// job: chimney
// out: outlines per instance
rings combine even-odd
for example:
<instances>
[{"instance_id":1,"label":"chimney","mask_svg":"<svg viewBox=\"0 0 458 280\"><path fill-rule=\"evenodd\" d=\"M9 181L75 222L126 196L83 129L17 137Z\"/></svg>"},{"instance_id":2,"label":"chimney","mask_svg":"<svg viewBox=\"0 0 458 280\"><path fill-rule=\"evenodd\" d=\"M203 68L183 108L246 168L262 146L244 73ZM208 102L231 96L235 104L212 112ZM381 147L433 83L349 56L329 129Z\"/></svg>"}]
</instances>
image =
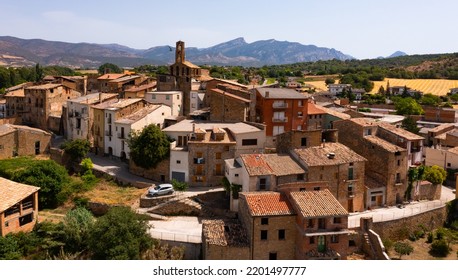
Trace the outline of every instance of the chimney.
<instances>
[{"instance_id":1,"label":"chimney","mask_svg":"<svg viewBox=\"0 0 458 280\"><path fill-rule=\"evenodd\" d=\"M195 124L192 124L192 132L195 133Z\"/></svg>"},{"instance_id":2,"label":"chimney","mask_svg":"<svg viewBox=\"0 0 458 280\"><path fill-rule=\"evenodd\" d=\"M269 98L269 91L266 91L265 94L265 98Z\"/></svg>"},{"instance_id":3,"label":"chimney","mask_svg":"<svg viewBox=\"0 0 458 280\"><path fill-rule=\"evenodd\" d=\"M99 96L99 103L102 103L102 94L100 91Z\"/></svg>"}]
</instances>

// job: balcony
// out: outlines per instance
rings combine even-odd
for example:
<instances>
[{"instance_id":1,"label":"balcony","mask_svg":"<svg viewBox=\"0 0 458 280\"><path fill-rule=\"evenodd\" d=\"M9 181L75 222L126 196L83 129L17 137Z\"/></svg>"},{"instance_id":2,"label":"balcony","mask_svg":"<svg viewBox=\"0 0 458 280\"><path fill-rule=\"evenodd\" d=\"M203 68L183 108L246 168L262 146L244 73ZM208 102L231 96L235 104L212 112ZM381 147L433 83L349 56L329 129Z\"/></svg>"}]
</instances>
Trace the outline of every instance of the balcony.
<instances>
[{"instance_id":1,"label":"balcony","mask_svg":"<svg viewBox=\"0 0 458 280\"><path fill-rule=\"evenodd\" d=\"M353 198L355 196L355 192L353 191L348 191L348 198Z\"/></svg>"},{"instance_id":2,"label":"balcony","mask_svg":"<svg viewBox=\"0 0 458 280\"><path fill-rule=\"evenodd\" d=\"M416 153L421 151L421 146L417 146L419 147L411 147L410 152L411 153Z\"/></svg>"},{"instance_id":3,"label":"balcony","mask_svg":"<svg viewBox=\"0 0 458 280\"><path fill-rule=\"evenodd\" d=\"M288 108L288 103L284 102L280 103L281 102L277 103L274 102L273 104L273 108L278 109L283 109Z\"/></svg>"},{"instance_id":4,"label":"balcony","mask_svg":"<svg viewBox=\"0 0 458 280\"><path fill-rule=\"evenodd\" d=\"M110 124L112 123L112 119L110 116L107 121L109 125Z\"/></svg>"},{"instance_id":5,"label":"balcony","mask_svg":"<svg viewBox=\"0 0 458 280\"><path fill-rule=\"evenodd\" d=\"M125 134L123 133L117 133L117 137L120 139L126 139Z\"/></svg>"},{"instance_id":6,"label":"balcony","mask_svg":"<svg viewBox=\"0 0 458 280\"><path fill-rule=\"evenodd\" d=\"M105 135L107 136L111 136L109 137L113 136L112 131L106 131Z\"/></svg>"},{"instance_id":7,"label":"balcony","mask_svg":"<svg viewBox=\"0 0 458 280\"><path fill-rule=\"evenodd\" d=\"M283 123L288 122L288 118L286 117L273 117L272 120L272 122L281 123Z\"/></svg>"}]
</instances>

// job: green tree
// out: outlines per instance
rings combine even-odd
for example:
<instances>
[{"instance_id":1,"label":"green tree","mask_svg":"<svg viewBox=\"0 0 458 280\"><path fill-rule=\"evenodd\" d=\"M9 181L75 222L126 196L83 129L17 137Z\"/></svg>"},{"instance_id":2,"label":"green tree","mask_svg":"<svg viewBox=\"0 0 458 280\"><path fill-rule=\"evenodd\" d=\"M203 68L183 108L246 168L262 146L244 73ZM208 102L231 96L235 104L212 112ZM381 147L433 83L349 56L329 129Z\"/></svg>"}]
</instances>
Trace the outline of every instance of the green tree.
<instances>
[{"instance_id":1,"label":"green tree","mask_svg":"<svg viewBox=\"0 0 458 280\"><path fill-rule=\"evenodd\" d=\"M42 67L37 63L35 66L35 82L39 82L43 79L44 75Z\"/></svg>"},{"instance_id":2,"label":"green tree","mask_svg":"<svg viewBox=\"0 0 458 280\"><path fill-rule=\"evenodd\" d=\"M426 94L424 94L420 99L419 103L423 105L434 106L438 106L441 102L441 98L438 96L434 95L430 93Z\"/></svg>"},{"instance_id":3,"label":"green tree","mask_svg":"<svg viewBox=\"0 0 458 280\"><path fill-rule=\"evenodd\" d=\"M71 181L66 169L62 166L51 160L33 161L26 169L22 169L13 174L11 179L14 181L40 187L39 206L41 209L46 208L55 208L60 202L58 196L63 187Z\"/></svg>"},{"instance_id":4,"label":"green tree","mask_svg":"<svg viewBox=\"0 0 458 280\"><path fill-rule=\"evenodd\" d=\"M86 156L90 149L90 145L89 141L81 139L74 139L76 140L69 141L64 143L61 147L64 151L64 153L68 155L72 161L77 162L79 162Z\"/></svg>"},{"instance_id":5,"label":"green tree","mask_svg":"<svg viewBox=\"0 0 458 280\"><path fill-rule=\"evenodd\" d=\"M399 242L399 241L394 244L394 248L395 252L399 254L399 259L401 259L403 255L410 255L410 253L412 253L414 249L413 248L410 244L403 242Z\"/></svg>"},{"instance_id":6,"label":"green tree","mask_svg":"<svg viewBox=\"0 0 458 280\"><path fill-rule=\"evenodd\" d=\"M148 223L144 220L140 220L137 214L127 207L113 207L103 216L98 219L90 232L89 243L89 248L93 255L93 259L115 260L136 260L140 259L142 254L152 247L154 242L148 232Z\"/></svg>"},{"instance_id":7,"label":"green tree","mask_svg":"<svg viewBox=\"0 0 458 280\"><path fill-rule=\"evenodd\" d=\"M134 163L139 166L145 168L149 168L156 167L159 162L168 157L169 153L169 148L170 142L166 134L161 131L160 128L153 124L151 124L143 129L141 132L135 131L131 132L127 141L128 145L130 149L130 156Z\"/></svg>"},{"instance_id":8,"label":"green tree","mask_svg":"<svg viewBox=\"0 0 458 280\"><path fill-rule=\"evenodd\" d=\"M107 72L108 70L108 73L122 73L123 71L120 67L114 64L110 63L103 63L98 69L99 74L103 74Z\"/></svg>"},{"instance_id":9,"label":"green tree","mask_svg":"<svg viewBox=\"0 0 458 280\"><path fill-rule=\"evenodd\" d=\"M399 98L395 100L395 105L396 113L400 115L422 115L424 112L422 108L417 102L416 100L410 97L406 97L408 98Z\"/></svg>"},{"instance_id":10,"label":"green tree","mask_svg":"<svg viewBox=\"0 0 458 280\"><path fill-rule=\"evenodd\" d=\"M418 133L420 129L418 127L416 122L412 117L408 116L402 121L402 128L403 128L408 131L416 134Z\"/></svg>"},{"instance_id":11,"label":"green tree","mask_svg":"<svg viewBox=\"0 0 458 280\"><path fill-rule=\"evenodd\" d=\"M188 183L186 182L182 182L175 179L172 179L171 182L172 185L174 190L180 192L185 192L188 188Z\"/></svg>"},{"instance_id":12,"label":"green tree","mask_svg":"<svg viewBox=\"0 0 458 280\"><path fill-rule=\"evenodd\" d=\"M326 85L333 84L335 83L335 79L331 78L327 78L326 77L325 82Z\"/></svg>"},{"instance_id":13,"label":"green tree","mask_svg":"<svg viewBox=\"0 0 458 280\"><path fill-rule=\"evenodd\" d=\"M443 183L445 181L447 174L447 173L443 168L436 165L434 165L431 167L426 168L424 176L424 179L432 183L433 184L439 185Z\"/></svg>"},{"instance_id":14,"label":"green tree","mask_svg":"<svg viewBox=\"0 0 458 280\"><path fill-rule=\"evenodd\" d=\"M64 220L65 243L65 247L68 252L79 252L87 249L90 232L95 221L93 216L91 212L84 208L81 207L68 211Z\"/></svg>"}]
</instances>

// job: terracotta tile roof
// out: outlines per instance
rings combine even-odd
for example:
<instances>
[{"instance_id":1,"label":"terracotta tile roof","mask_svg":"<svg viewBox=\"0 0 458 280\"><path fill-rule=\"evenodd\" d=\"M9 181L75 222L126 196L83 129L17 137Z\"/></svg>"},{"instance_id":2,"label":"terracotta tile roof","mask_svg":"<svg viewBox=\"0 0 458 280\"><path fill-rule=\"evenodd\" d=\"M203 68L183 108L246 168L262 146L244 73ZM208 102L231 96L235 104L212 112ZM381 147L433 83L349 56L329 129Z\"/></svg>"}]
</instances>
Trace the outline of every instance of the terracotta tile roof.
<instances>
[{"instance_id":1,"label":"terracotta tile roof","mask_svg":"<svg viewBox=\"0 0 458 280\"><path fill-rule=\"evenodd\" d=\"M417 135L401 128L397 128L397 127L391 124L383 122L379 122L378 125L380 127L392 133L411 141L416 140L424 140L424 137Z\"/></svg>"},{"instance_id":2,"label":"terracotta tile roof","mask_svg":"<svg viewBox=\"0 0 458 280\"><path fill-rule=\"evenodd\" d=\"M5 94L5 97L25 97L25 93L24 88L20 88L22 89L18 89L10 91Z\"/></svg>"},{"instance_id":3,"label":"terracotta tile roof","mask_svg":"<svg viewBox=\"0 0 458 280\"><path fill-rule=\"evenodd\" d=\"M293 174L301 174L305 172L289 155L277 154L242 154L240 156L245 167L247 171L250 176L268 175L283 176Z\"/></svg>"},{"instance_id":4,"label":"terracotta tile roof","mask_svg":"<svg viewBox=\"0 0 458 280\"><path fill-rule=\"evenodd\" d=\"M256 89L263 98L270 99L294 99L305 100L308 98L303 95L292 89L282 88L256 88Z\"/></svg>"},{"instance_id":5,"label":"terracotta tile roof","mask_svg":"<svg viewBox=\"0 0 458 280\"><path fill-rule=\"evenodd\" d=\"M246 193L239 193L246 201L250 215L253 216L274 216L293 215L296 213L287 198L283 193L275 192L248 192Z\"/></svg>"},{"instance_id":6,"label":"terracotta tile roof","mask_svg":"<svg viewBox=\"0 0 458 280\"><path fill-rule=\"evenodd\" d=\"M43 90L51 89L64 86L61 84L44 84L40 85L32 86L26 88L25 90L38 90L45 89Z\"/></svg>"},{"instance_id":7,"label":"terracotta tile roof","mask_svg":"<svg viewBox=\"0 0 458 280\"><path fill-rule=\"evenodd\" d=\"M352 118L351 121L361 126L377 126L377 122L373 119L369 118Z\"/></svg>"},{"instance_id":8,"label":"terracotta tile roof","mask_svg":"<svg viewBox=\"0 0 458 280\"><path fill-rule=\"evenodd\" d=\"M116 79L114 79L109 81L109 83L121 83L126 82L137 79L138 78L140 78L140 76L136 75L129 75L127 76L120 77Z\"/></svg>"},{"instance_id":9,"label":"terracotta tile roof","mask_svg":"<svg viewBox=\"0 0 458 280\"><path fill-rule=\"evenodd\" d=\"M324 111L328 114L334 116L343 120L350 119L351 117L350 115L345 113L341 112L328 108L317 105L314 105L318 108Z\"/></svg>"},{"instance_id":10,"label":"terracotta tile roof","mask_svg":"<svg viewBox=\"0 0 458 280\"><path fill-rule=\"evenodd\" d=\"M237 220L204 220L202 223L202 230L204 239L203 242L208 242L208 244L216 245L220 246L243 247L247 247L249 246L247 234L241 223Z\"/></svg>"},{"instance_id":11,"label":"terracotta tile roof","mask_svg":"<svg viewBox=\"0 0 458 280\"><path fill-rule=\"evenodd\" d=\"M436 133L436 132L440 132L441 130L445 130L454 128L455 126L455 124L453 123L444 123L446 124L442 124L436 127L429 129L429 132Z\"/></svg>"},{"instance_id":12,"label":"terracotta tile roof","mask_svg":"<svg viewBox=\"0 0 458 280\"><path fill-rule=\"evenodd\" d=\"M95 104L100 102L100 98L103 101L113 98L119 95L116 93L92 93L86 95L68 100L68 101L76 103L84 104L88 104L90 105Z\"/></svg>"},{"instance_id":13,"label":"terracotta tile roof","mask_svg":"<svg viewBox=\"0 0 458 280\"><path fill-rule=\"evenodd\" d=\"M106 74L105 74L97 78L99 80L112 80L117 79L121 77L128 75L126 74L110 73Z\"/></svg>"},{"instance_id":14,"label":"terracotta tile roof","mask_svg":"<svg viewBox=\"0 0 458 280\"><path fill-rule=\"evenodd\" d=\"M348 216L348 213L345 209L336 199L327 188L323 190L314 191L290 192L292 202L296 207L298 211L302 216L307 218L312 217L344 216Z\"/></svg>"},{"instance_id":15,"label":"terracotta tile roof","mask_svg":"<svg viewBox=\"0 0 458 280\"><path fill-rule=\"evenodd\" d=\"M148 90L148 89L156 87L156 82L152 82L152 83L145 84L140 86L134 86L129 88L124 91L126 92L136 92L144 90Z\"/></svg>"},{"instance_id":16,"label":"terracotta tile roof","mask_svg":"<svg viewBox=\"0 0 458 280\"><path fill-rule=\"evenodd\" d=\"M30 195L38 191L40 188L33 186L19 183L0 177L0 213L1 213Z\"/></svg>"},{"instance_id":17,"label":"terracotta tile roof","mask_svg":"<svg viewBox=\"0 0 458 280\"><path fill-rule=\"evenodd\" d=\"M369 135L371 136L365 136L364 138L371 143L380 147L386 150L386 151L393 152L402 151L406 151L406 149L402 148L387 141L383 139L373 135Z\"/></svg>"},{"instance_id":18,"label":"terracotta tile roof","mask_svg":"<svg viewBox=\"0 0 458 280\"><path fill-rule=\"evenodd\" d=\"M368 189L385 188L386 188L386 185L385 185L381 182L380 181L373 178L369 176L365 176L365 180L364 181L365 185Z\"/></svg>"},{"instance_id":19,"label":"terracotta tile roof","mask_svg":"<svg viewBox=\"0 0 458 280\"><path fill-rule=\"evenodd\" d=\"M200 68L200 67L188 61L184 61L182 64L188 67L193 68Z\"/></svg>"},{"instance_id":20,"label":"terracotta tile roof","mask_svg":"<svg viewBox=\"0 0 458 280\"><path fill-rule=\"evenodd\" d=\"M136 122L142 119L159 108L167 105L153 105L151 104L129 115L122 117L122 119L116 120L115 123L124 124L131 124Z\"/></svg>"},{"instance_id":21,"label":"terracotta tile roof","mask_svg":"<svg viewBox=\"0 0 458 280\"><path fill-rule=\"evenodd\" d=\"M310 115L319 115L327 113L316 105L310 102L307 102L307 114Z\"/></svg>"},{"instance_id":22,"label":"terracotta tile roof","mask_svg":"<svg viewBox=\"0 0 458 280\"><path fill-rule=\"evenodd\" d=\"M311 147L300 149L295 149L294 151L304 163L308 166L325 166L336 165L345 163L358 162L366 161L366 159L355 152L346 146L342 144L338 143L325 143L323 148L323 145L319 146ZM332 153L334 155L332 158Z\"/></svg>"},{"instance_id":23,"label":"terracotta tile roof","mask_svg":"<svg viewBox=\"0 0 458 280\"><path fill-rule=\"evenodd\" d=\"M453 147L455 148L448 149L447 151L454 154L458 155L458 147Z\"/></svg>"}]
</instances>

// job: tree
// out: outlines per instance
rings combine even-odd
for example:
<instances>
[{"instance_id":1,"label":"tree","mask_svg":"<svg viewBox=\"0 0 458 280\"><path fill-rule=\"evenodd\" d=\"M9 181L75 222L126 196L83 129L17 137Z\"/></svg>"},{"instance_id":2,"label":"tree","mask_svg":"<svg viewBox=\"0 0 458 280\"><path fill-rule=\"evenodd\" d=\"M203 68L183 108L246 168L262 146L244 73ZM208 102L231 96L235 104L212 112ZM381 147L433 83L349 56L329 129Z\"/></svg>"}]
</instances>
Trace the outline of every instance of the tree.
<instances>
[{"instance_id":1,"label":"tree","mask_svg":"<svg viewBox=\"0 0 458 280\"><path fill-rule=\"evenodd\" d=\"M420 99L420 104L425 105L434 106L438 106L441 102L441 98L438 96L434 95L430 93L426 94L424 94Z\"/></svg>"},{"instance_id":2,"label":"tree","mask_svg":"<svg viewBox=\"0 0 458 280\"><path fill-rule=\"evenodd\" d=\"M81 139L74 139L76 140L69 141L64 143L61 147L64 151L65 154L69 155L71 160L75 162L79 162L80 160L86 156L90 149L90 145L89 141Z\"/></svg>"},{"instance_id":3,"label":"tree","mask_svg":"<svg viewBox=\"0 0 458 280\"><path fill-rule=\"evenodd\" d=\"M103 216L98 219L90 232L89 241L89 248L93 255L92 259L119 260L136 260L140 259L142 254L151 249L154 242L148 232L149 227L145 220L139 220L139 217L129 207L113 207Z\"/></svg>"},{"instance_id":4,"label":"tree","mask_svg":"<svg viewBox=\"0 0 458 280\"><path fill-rule=\"evenodd\" d=\"M43 68L37 63L35 66L35 82L40 82L43 78L44 74L43 73Z\"/></svg>"},{"instance_id":5,"label":"tree","mask_svg":"<svg viewBox=\"0 0 458 280\"><path fill-rule=\"evenodd\" d=\"M410 244L403 242L399 242L399 241L394 244L394 248L395 252L399 254L399 259L401 259L403 255L410 255L410 253L412 253L414 249L413 248Z\"/></svg>"},{"instance_id":6,"label":"tree","mask_svg":"<svg viewBox=\"0 0 458 280\"><path fill-rule=\"evenodd\" d=\"M99 74L112 73L122 73L123 71L120 67L114 64L110 63L103 63L98 69Z\"/></svg>"},{"instance_id":7,"label":"tree","mask_svg":"<svg viewBox=\"0 0 458 280\"><path fill-rule=\"evenodd\" d=\"M422 115L424 112L422 108L417 102L417 101L410 97L406 97L408 98L399 98L395 100L395 105L396 113L400 115Z\"/></svg>"},{"instance_id":8,"label":"tree","mask_svg":"<svg viewBox=\"0 0 458 280\"><path fill-rule=\"evenodd\" d=\"M438 185L442 184L445 180L447 175L447 173L443 168L436 165L434 165L431 167L426 168L424 176L424 179L432 183L433 184Z\"/></svg>"},{"instance_id":9,"label":"tree","mask_svg":"<svg viewBox=\"0 0 458 280\"><path fill-rule=\"evenodd\" d=\"M19 170L15 173L13 175L11 179L14 181L40 187L39 204L40 209L47 208L55 208L59 203L58 195L65 185L66 185L70 182L70 178L65 168L52 160L43 160L31 162L31 165L24 169Z\"/></svg>"},{"instance_id":10,"label":"tree","mask_svg":"<svg viewBox=\"0 0 458 280\"><path fill-rule=\"evenodd\" d=\"M418 127L416 122L412 117L408 116L402 121L402 127L406 130L413 133L417 134L418 133L420 129Z\"/></svg>"},{"instance_id":11,"label":"tree","mask_svg":"<svg viewBox=\"0 0 458 280\"><path fill-rule=\"evenodd\" d=\"M325 82L326 85L333 84L335 83L335 79L331 78L327 78L326 77Z\"/></svg>"},{"instance_id":12,"label":"tree","mask_svg":"<svg viewBox=\"0 0 458 280\"><path fill-rule=\"evenodd\" d=\"M186 182L182 182L175 179L172 179L171 182L172 185L174 190L179 192L183 192L187 190L188 188L188 183Z\"/></svg>"},{"instance_id":13,"label":"tree","mask_svg":"<svg viewBox=\"0 0 458 280\"><path fill-rule=\"evenodd\" d=\"M170 142L166 134L161 131L160 128L153 124L151 124L143 129L141 132L135 131L131 132L127 141L128 145L130 149L130 156L134 163L139 166L145 168L152 168L156 167L159 162L168 157L169 153L169 148Z\"/></svg>"},{"instance_id":14,"label":"tree","mask_svg":"<svg viewBox=\"0 0 458 280\"><path fill-rule=\"evenodd\" d=\"M67 251L72 252L77 252L82 251L87 249L88 245L89 235L95 220L91 212L84 208L80 207L69 211L66 215L64 219L65 245Z\"/></svg>"}]
</instances>

